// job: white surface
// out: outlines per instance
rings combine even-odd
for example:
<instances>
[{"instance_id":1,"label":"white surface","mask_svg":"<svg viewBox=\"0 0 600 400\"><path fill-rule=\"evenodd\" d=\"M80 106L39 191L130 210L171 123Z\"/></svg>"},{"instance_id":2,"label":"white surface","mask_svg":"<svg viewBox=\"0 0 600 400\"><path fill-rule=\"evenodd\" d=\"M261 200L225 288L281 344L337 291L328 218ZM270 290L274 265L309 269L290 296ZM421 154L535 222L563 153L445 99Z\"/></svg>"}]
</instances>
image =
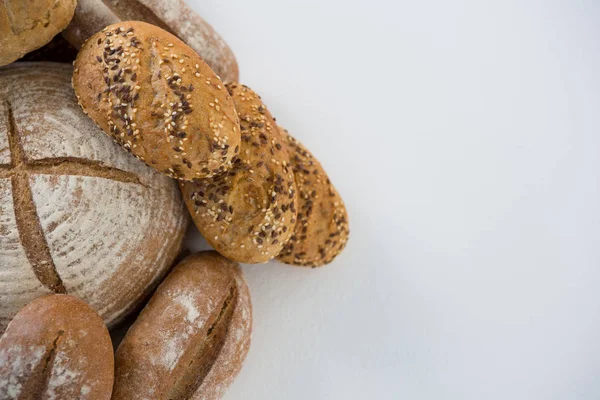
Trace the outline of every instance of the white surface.
<instances>
[{"instance_id":1,"label":"white surface","mask_svg":"<svg viewBox=\"0 0 600 400\"><path fill-rule=\"evenodd\" d=\"M350 213L351 241L335 264L320 270L308 270L276 264L245 267L254 302L254 342L244 368L225 400L303 399L600 399L600 122L600 5L594 1L369 1L195 0L192 6L217 28L237 53L244 83L259 91L279 121L318 155L346 202Z\"/></svg>"}]
</instances>

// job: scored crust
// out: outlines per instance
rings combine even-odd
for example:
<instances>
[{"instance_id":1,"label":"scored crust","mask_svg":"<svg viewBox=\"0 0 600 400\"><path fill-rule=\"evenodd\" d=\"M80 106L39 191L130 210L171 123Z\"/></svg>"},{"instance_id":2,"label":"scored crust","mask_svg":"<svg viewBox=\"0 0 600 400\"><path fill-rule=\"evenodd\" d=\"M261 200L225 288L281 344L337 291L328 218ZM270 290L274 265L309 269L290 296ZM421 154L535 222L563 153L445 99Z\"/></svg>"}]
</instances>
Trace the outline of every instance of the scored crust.
<instances>
[{"instance_id":1,"label":"scored crust","mask_svg":"<svg viewBox=\"0 0 600 400\"><path fill-rule=\"evenodd\" d=\"M293 174L281 135L273 118L257 94L244 85L227 84L241 122L242 141L239 156L234 160L232 168L228 171L212 178L180 183L185 201L196 225L205 238L218 252L235 261L246 263L259 263L266 262L278 255L291 235L296 221L296 189Z\"/></svg>"},{"instance_id":2,"label":"scored crust","mask_svg":"<svg viewBox=\"0 0 600 400\"><path fill-rule=\"evenodd\" d=\"M157 26L177 36L190 46L215 72L225 82L234 82L239 80L238 65L232 50L209 23L202 18L182 0L78 0L72 21L62 33L69 42L78 49L82 46L86 39L110 25L122 21L133 20L146 22Z\"/></svg>"},{"instance_id":3,"label":"scored crust","mask_svg":"<svg viewBox=\"0 0 600 400\"><path fill-rule=\"evenodd\" d=\"M178 264L159 287L121 343L116 354L115 386L112 400L133 400L150 398L158 400L169 399L218 399L240 370L249 348L252 322L252 313L249 293L239 265L211 251L191 255Z\"/></svg>"},{"instance_id":4,"label":"scored crust","mask_svg":"<svg viewBox=\"0 0 600 400\"><path fill-rule=\"evenodd\" d=\"M74 64L73 85L82 108L101 128L132 154L156 169L176 179L187 180L212 176L228 168L239 149L240 140L239 121L231 98L222 82L191 48L170 33L150 24L130 21L112 25L91 37L83 46Z\"/></svg>"},{"instance_id":5,"label":"scored crust","mask_svg":"<svg viewBox=\"0 0 600 400\"><path fill-rule=\"evenodd\" d=\"M114 364L113 349L108 331L101 318L84 302L76 297L65 295L47 295L37 299L22 309L15 317L0 340L0 399L86 399L110 400L114 374Z\"/></svg>"},{"instance_id":6,"label":"scored crust","mask_svg":"<svg viewBox=\"0 0 600 400\"><path fill-rule=\"evenodd\" d=\"M76 0L4 0L0 5L0 66L9 64L30 52L43 46L67 26L73 17L76 5Z\"/></svg>"},{"instance_id":7,"label":"scored crust","mask_svg":"<svg viewBox=\"0 0 600 400\"><path fill-rule=\"evenodd\" d=\"M289 134L287 130L279 128L284 134L286 141L286 149L289 154L298 190L298 211L297 222L292 235L277 258L284 263L315 268L330 263L343 250L347 242L349 234L348 215L343 201L331 182L327 174L321 165L303 145Z\"/></svg>"}]
</instances>

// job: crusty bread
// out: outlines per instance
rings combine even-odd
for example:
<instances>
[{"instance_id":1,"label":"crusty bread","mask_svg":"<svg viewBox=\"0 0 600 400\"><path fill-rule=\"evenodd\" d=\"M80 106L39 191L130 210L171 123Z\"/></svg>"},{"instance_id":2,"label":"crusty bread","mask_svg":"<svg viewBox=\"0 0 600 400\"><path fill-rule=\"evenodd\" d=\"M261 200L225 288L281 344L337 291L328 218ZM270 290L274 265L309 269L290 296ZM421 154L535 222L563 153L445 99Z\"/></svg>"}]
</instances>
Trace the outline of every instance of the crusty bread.
<instances>
[{"instance_id":1,"label":"crusty bread","mask_svg":"<svg viewBox=\"0 0 600 400\"><path fill-rule=\"evenodd\" d=\"M244 85L228 84L227 87L231 94L241 121L242 142L239 156L229 171L212 178L180 183L185 201L196 225L205 238L218 252L235 261L246 263L257 263L266 262L279 254L292 233L296 218L296 189L292 170L289 166L289 157L283 146L283 139L271 115L257 94Z\"/></svg>"},{"instance_id":2,"label":"crusty bread","mask_svg":"<svg viewBox=\"0 0 600 400\"><path fill-rule=\"evenodd\" d=\"M290 162L292 166L298 191L298 211L297 222L293 234L277 257L282 262L299 266L316 267L330 263L344 248L347 242L349 233L348 216L344 203L321 165L305 147L285 130L280 128L285 138L285 146L290 156Z\"/></svg>"},{"instance_id":3,"label":"crusty bread","mask_svg":"<svg viewBox=\"0 0 600 400\"><path fill-rule=\"evenodd\" d=\"M4 0L0 5L0 66L8 64L18 59L30 51L40 48L51 40L57 34L65 28L72 18L76 7L76 0Z\"/></svg>"},{"instance_id":4,"label":"crusty bread","mask_svg":"<svg viewBox=\"0 0 600 400\"><path fill-rule=\"evenodd\" d=\"M252 320L250 296L239 265L213 252L203 252L187 257L168 275L127 333L116 353L116 368L113 400L140 400L144 399L163 400L171 399L212 400L220 398L239 371L249 349Z\"/></svg>"},{"instance_id":5,"label":"crusty bread","mask_svg":"<svg viewBox=\"0 0 600 400\"><path fill-rule=\"evenodd\" d=\"M108 331L101 318L84 302L76 297L65 295L48 295L37 299L19 311L0 340L0 399L6 400L15 399L51 399L110 400L114 377L114 360L112 343Z\"/></svg>"},{"instance_id":6,"label":"crusty bread","mask_svg":"<svg viewBox=\"0 0 600 400\"><path fill-rule=\"evenodd\" d=\"M112 136L128 150L154 168L176 179L187 180L211 176L228 168L239 149L240 140L239 121L231 98L221 81L190 47L169 33L155 26L141 22L122 22L110 26L90 38L83 46L74 64L73 86L84 111L106 132Z\"/></svg>"},{"instance_id":7,"label":"crusty bread","mask_svg":"<svg viewBox=\"0 0 600 400\"><path fill-rule=\"evenodd\" d=\"M0 333L20 308L42 294L56 292L69 293L82 298L110 324L120 320L162 278L179 252L188 221L188 216L175 183L132 157L95 126L83 113L77 103L70 85L72 67L66 64L44 63L15 63L0 70Z\"/></svg>"},{"instance_id":8,"label":"crusty bread","mask_svg":"<svg viewBox=\"0 0 600 400\"><path fill-rule=\"evenodd\" d=\"M128 20L143 21L157 26L177 36L190 46L220 77L223 81L228 82L238 81L239 77L238 66L233 52L213 28L182 0L78 0L78 4L72 21L62 34L79 50L88 38L108 26L119 22Z\"/></svg>"}]
</instances>

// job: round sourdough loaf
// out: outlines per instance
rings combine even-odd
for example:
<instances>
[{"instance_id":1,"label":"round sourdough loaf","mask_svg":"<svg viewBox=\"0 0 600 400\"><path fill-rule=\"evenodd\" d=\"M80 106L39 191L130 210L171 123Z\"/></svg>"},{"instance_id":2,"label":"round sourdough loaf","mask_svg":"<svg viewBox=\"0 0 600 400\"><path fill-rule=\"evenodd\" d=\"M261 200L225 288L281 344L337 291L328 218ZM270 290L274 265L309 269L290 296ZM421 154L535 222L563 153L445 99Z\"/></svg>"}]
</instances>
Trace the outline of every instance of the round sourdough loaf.
<instances>
[{"instance_id":1,"label":"round sourdough loaf","mask_svg":"<svg viewBox=\"0 0 600 400\"><path fill-rule=\"evenodd\" d=\"M175 35L188 44L225 82L238 81L239 77L238 65L233 52L212 26L204 20L182 0L78 0L77 7L72 21L62 34L74 46L79 49L87 39L107 26L126 20L142 21L155 25Z\"/></svg>"},{"instance_id":2,"label":"round sourdough loaf","mask_svg":"<svg viewBox=\"0 0 600 400\"><path fill-rule=\"evenodd\" d=\"M48 399L110 400L114 377L114 362L113 349L110 336L106 327L97 313L84 302L76 297L65 295L48 295L37 299L19 311L0 340L0 399Z\"/></svg>"},{"instance_id":3,"label":"round sourdough loaf","mask_svg":"<svg viewBox=\"0 0 600 400\"><path fill-rule=\"evenodd\" d=\"M64 29L73 17L76 5L76 0L5 0L0 3L0 66L8 64L16 60L31 51L39 48L46 44L57 34Z\"/></svg>"},{"instance_id":4,"label":"round sourdough loaf","mask_svg":"<svg viewBox=\"0 0 600 400\"><path fill-rule=\"evenodd\" d=\"M80 297L99 313L109 325L120 319L140 301L163 276L179 252L188 220L187 214L174 181L148 167L125 151L101 131L81 110L70 85L72 67L64 64L44 63L17 63L0 69L0 333L20 308L35 298L47 293L67 293Z\"/></svg>"}]
</instances>

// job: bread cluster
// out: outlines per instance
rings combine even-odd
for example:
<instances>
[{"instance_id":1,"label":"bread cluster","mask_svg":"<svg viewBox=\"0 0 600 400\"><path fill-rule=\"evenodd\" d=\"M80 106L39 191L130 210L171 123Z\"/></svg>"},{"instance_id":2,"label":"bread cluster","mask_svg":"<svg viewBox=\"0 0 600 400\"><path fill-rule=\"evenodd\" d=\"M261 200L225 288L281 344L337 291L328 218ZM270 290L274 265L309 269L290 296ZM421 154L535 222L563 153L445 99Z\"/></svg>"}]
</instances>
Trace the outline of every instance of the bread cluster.
<instances>
[{"instance_id":1,"label":"bread cluster","mask_svg":"<svg viewBox=\"0 0 600 400\"><path fill-rule=\"evenodd\" d=\"M346 247L350 221L343 201L320 162L297 139L281 128L258 93L239 82L239 68L233 52L216 31L181 0L7 0L0 5L0 333L0 399L220 399L239 371L249 350L252 327L252 300L239 263L265 263L274 258L286 264L315 268L331 263ZM193 254L181 260L182 243L190 219L215 251ZM114 353L109 331L135 312L139 312Z\"/></svg>"}]
</instances>

